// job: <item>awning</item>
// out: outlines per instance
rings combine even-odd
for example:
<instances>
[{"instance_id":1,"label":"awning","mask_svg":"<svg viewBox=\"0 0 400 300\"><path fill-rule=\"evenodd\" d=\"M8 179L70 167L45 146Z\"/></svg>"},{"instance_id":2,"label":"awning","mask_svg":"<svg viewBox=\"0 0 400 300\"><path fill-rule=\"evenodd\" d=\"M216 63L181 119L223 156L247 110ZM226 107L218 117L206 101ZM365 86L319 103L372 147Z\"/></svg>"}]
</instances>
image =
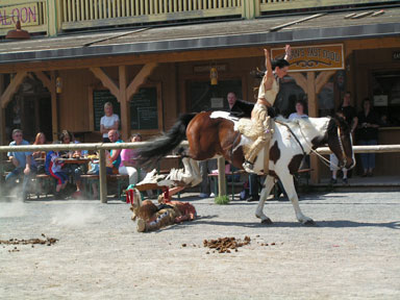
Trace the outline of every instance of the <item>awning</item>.
<instances>
[{"instance_id":1,"label":"awning","mask_svg":"<svg viewBox=\"0 0 400 300\"><path fill-rule=\"evenodd\" d=\"M70 34L54 38L34 38L30 40L16 41L0 41L0 64L11 64L25 62L72 59L118 55L156 53L241 47L284 44L288 43L334 41L359 38L370 38L394 36L400 36L400 7L386 8L381 14L368 14L362 17L355 18L349 17L351 13L359 14L363 11L330 12L318 14L280 16L250 20L228 21L204 24L146 28L111 32Z\"/></svg>"}]
</instances>

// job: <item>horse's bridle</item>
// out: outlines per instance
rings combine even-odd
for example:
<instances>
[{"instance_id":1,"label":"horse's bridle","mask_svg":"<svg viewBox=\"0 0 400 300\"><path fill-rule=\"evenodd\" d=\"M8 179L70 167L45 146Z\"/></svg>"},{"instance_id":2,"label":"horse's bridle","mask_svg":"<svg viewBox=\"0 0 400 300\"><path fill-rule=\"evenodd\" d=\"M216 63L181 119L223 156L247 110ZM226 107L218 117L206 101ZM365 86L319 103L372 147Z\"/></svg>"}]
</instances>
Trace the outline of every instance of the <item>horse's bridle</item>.
<instances>
[{"instance_id":1,"label":"horse's bridle","mask_svg":"<svg viewBox=\"0 0 400 300\"><path fill-rule=\"evenodd\" d=\"M347 158L346 154L344 150L343 143L341 139L341 133L340 126L337 126L337 130L339 145L342 152L342 153L344 164L345 167L347 163Z\"/></svg>"}]
</instances>

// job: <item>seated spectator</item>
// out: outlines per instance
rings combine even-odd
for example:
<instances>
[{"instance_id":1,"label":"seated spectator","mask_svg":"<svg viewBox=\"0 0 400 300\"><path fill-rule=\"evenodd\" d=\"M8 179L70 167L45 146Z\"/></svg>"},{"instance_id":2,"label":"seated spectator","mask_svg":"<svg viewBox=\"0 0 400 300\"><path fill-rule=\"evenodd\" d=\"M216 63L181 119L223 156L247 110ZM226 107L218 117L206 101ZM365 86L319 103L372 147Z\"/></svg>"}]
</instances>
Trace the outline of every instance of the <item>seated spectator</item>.
<instances>
[{"instance_id":1,"label":"seated spectator","mask_svg":"<svg viewBox=\"0 0 400 300\"><path fill-rule=\"evenodd\" d=\"M46 152L44 151L37 151L33 152L32 156L36 161L37 168L37 172L38 174L42 174L45 173L45 164L44 160L46 156ZM43 145L47 144L45 135L43 132L39 132L36 136L33 145Z\"/></svg>"},{"instance_id":2,"label":"seated spectator","mask_svg":"<svg viewBox=\"0 0 400 300\"><path fill-rule=\"evenodd\" d=\"M290 114L289 116L289 120L292 120L302 118L308 118L308 116L309 115L305 114L305 105L303 101L301 100L297 100L295 106L296 112Z\"/></svg>"},{"instance_id":3,"label":"seated spectator","mask_svg":"<svg viewBox=\"0 0 400 300\"><path fill-rule=\"evenodd\" d=\"M110 153L113 166L113 172L114 174L118 174L118 170L121 163L121 158L120 154L122 150L123 149L118 149L116 150L111 150ZM115 129L108 131L108 137L111 143L123 143L123 140L120 139L120 136L118 130L113 130Z\"/></svg>"},{"instance_id":4,"label":"seated spectator","mask_svg":"<svg viewBox=\"0 0 400 300\"><path fill-rule=\"evenodd\" d=\"M46 174L50 175L52 177L56 180L56 191L54 197L54 198L58 200L63 199L67 196L63 193L68 182L68 175L62 170L63 164L61 160L60 153L56 151L49 151L46 156L45 167Z\"/></svg>"},{"instance_id":5,"label":"seated spectator","mask_svg":"<svg viewBox=\"0 0 400 300\"><path fill-rule=\"evenodd\" d=\"M36 166L35 162L32 158L32 152L8 152L7 155L12 162L15 167L13 171L12 171L6 176L5 180L7 188L11 188L15 186L16 180L19 176L23 176L22 195L22 199L25 200L27 196L27 192L28 184L31 178L36 172ZM13 141L8 145L11 146L29 145L29 142L23 139L23 134L22 130L18 129L13 129L12 135Z\"/></svg>"},{"instance_id":6,"label":"seated spectator","mask_svg":"<svg viewBox=\"0 0 400 300\"><path fill-rule=\"evenodd\" d=\"M94 175L99 175L99 170L100 172L99 166L99 162L98 155L96 156L92 156L92 160L89 164L89 169L87 173L87 174ZM113 166L110 153L108 150L105 150L106 170L106 174L108 175L112 175L113 173ZM92 183L92 187L93 199L98 199L99 197L98 188L98 184L96 183Z\"/></svg>"},{"instance_id":7,"label":"seated spectator","mask_svg":"<svg viewBox=\"0 0 400 300\"><path fill-rule=\"evenodd\" d=\"M104 111L105 115L101 118L100 123L100 131L103 135L103 142L110 142L109 135L108 135L111 130L118 130L119 124L119 117L118 115L113 113L113 107L112 103L108 102L104 104Z\"/></svg>"},{"instance_id":8,"label":"seated spectator","mask_svg":"<svg viewBox=\"0 0 400 300\"><path fill-rule=\"evenodd\" d=\"M301 100L297 100L295 104L295 106L296 112L290 114L289 116L289 120L301 119L305 119L309 117L307 116L309 115L305 114L305 107L306 107L305 103ZM299 169L305 169L309 168L310 164L310 157L308 154L307 156L303 158L302 162ZM282 185L281 182L280 185Z\"/></svg>"},{"instance_id":9,"label":"seated spectator","mask_svg":"<svg viewBox=\"0 0 400 300\"><path fill-rule=\"evenodd\" d=\"M137 155L137 149L123 149L120 154L121 158L121 163L119 167L119 174L125 175L129 175L129 184L135 184L141 180L145 177L145 171L138 168L136 163ZM134 134L131 138L131 142L141 142L143 137L139 134Z\"/></svg>"},{"instance_id":10,"label":"seated spectator","mask_svg":"<svg viewBox=\"0 0 400 300\"><path fill-rule=\"evenodd\" d=\"M358 125L356 133L359 145L378 145L378 139L379 116L373 109L372 104L369 98L365 98L363 102L363 109L358 115ZM375 166L375 153L361 153L361 159L363 170L363 177L368 176L372 176Z\"/></svg>"},{"instance_id":11,"label":"seated spectator","mask_svg":"<svg viewBox=\"0 0 400 300\"><path fill-rule=\"evenodd\" d=\"M72 176L74 179L76 187L76 190L72 195L73 198L79 198L82 194L82 190L83 186L81 178L81 176L84 172L81 165L75 164L66 164L63 169L63 170L68 176ZM73 135L67 130L63 130L60 135L59 139L62 144L71 144L75 143ZM60 152L60 156L64 156L68 158L79 157L81 152L77 151L62 151L64 152Z\"/></svg>"}]
</instances>

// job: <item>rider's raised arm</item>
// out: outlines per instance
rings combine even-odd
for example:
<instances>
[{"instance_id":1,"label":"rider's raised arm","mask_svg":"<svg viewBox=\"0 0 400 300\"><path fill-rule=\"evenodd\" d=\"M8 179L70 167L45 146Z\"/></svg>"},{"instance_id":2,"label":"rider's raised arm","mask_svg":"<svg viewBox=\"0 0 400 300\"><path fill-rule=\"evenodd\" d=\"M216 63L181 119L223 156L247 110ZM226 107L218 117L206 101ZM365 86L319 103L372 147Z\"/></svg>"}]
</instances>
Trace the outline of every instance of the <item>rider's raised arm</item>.
<instances>
[{"instance_id":1,"label":"rider's raised arm","mask_svg":"<svg viewBox=\"0 0 400 300\"><path fill-rule=\"evenodd\" d=\"M266 90L270 90L272 87L273 82L274 78L273 73L271 61L269 53L270 52L266 49L264 49L265 61L266 72L264 77L263 78L265 89Z\"/></svg>"},{"instance_id":2,"label":"rider's raised arm","mask_svg":"<svg viewBox=\"0 0 400 300\"><path fill-rule=\"evenodd\" d=\"M289 60L291 57L291 47L290 45L286 45L285 48L285 55L284 59L287 60Z\"/></svg>"}]
</instances>

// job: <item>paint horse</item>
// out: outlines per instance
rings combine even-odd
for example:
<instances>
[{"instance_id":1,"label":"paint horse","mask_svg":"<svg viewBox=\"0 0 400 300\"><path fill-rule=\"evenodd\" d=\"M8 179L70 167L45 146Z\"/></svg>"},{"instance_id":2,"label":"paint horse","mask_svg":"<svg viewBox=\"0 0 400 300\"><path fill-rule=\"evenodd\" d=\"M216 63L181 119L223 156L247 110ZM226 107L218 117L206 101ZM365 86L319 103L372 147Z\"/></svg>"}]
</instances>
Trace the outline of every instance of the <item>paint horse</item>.
<instances>
[{"instance_id":1,"label":"paint horse","mask_svg":"<svg viewBox=\"0 0 400 300\"><path fill-rule=\"evenodd\" d=\"M293 176L298 170L303 157L320 146L327 144L331 150L337 157L339 162L338 167L350 169L355 165L350 128L342 117L332 117L300 119L291 121L281 118L275 119L274 133L270 143L269 156L269 173L266 177L256 211L256 217L261 219L261 223L273 223L264 213L263 210L265 202L274 184L274 177L279 177L289 198L292 203L298 221L304 224L314 224L313 220L302 213L298 203L298 198L294 184ZM195 161L206 160L218 156L222 156L237 168L241 168L244 161L243 147L249 146L253 141L239 132L238 127L239 119L230 116L228 112L203 112L182 115L169 132L153 141L149 147L144 148L139 151L139 161L145 168L153 165L164 156L178 146L183 139L187 138L190 148L182 151L182 155ZM196 163L186 161L185 166L186 177L193 176L192 180L198 184L200 176ZM253 168L257 172L261 172L264 167L264 151L260 151Z\"/></svg>"}]
</instances>

